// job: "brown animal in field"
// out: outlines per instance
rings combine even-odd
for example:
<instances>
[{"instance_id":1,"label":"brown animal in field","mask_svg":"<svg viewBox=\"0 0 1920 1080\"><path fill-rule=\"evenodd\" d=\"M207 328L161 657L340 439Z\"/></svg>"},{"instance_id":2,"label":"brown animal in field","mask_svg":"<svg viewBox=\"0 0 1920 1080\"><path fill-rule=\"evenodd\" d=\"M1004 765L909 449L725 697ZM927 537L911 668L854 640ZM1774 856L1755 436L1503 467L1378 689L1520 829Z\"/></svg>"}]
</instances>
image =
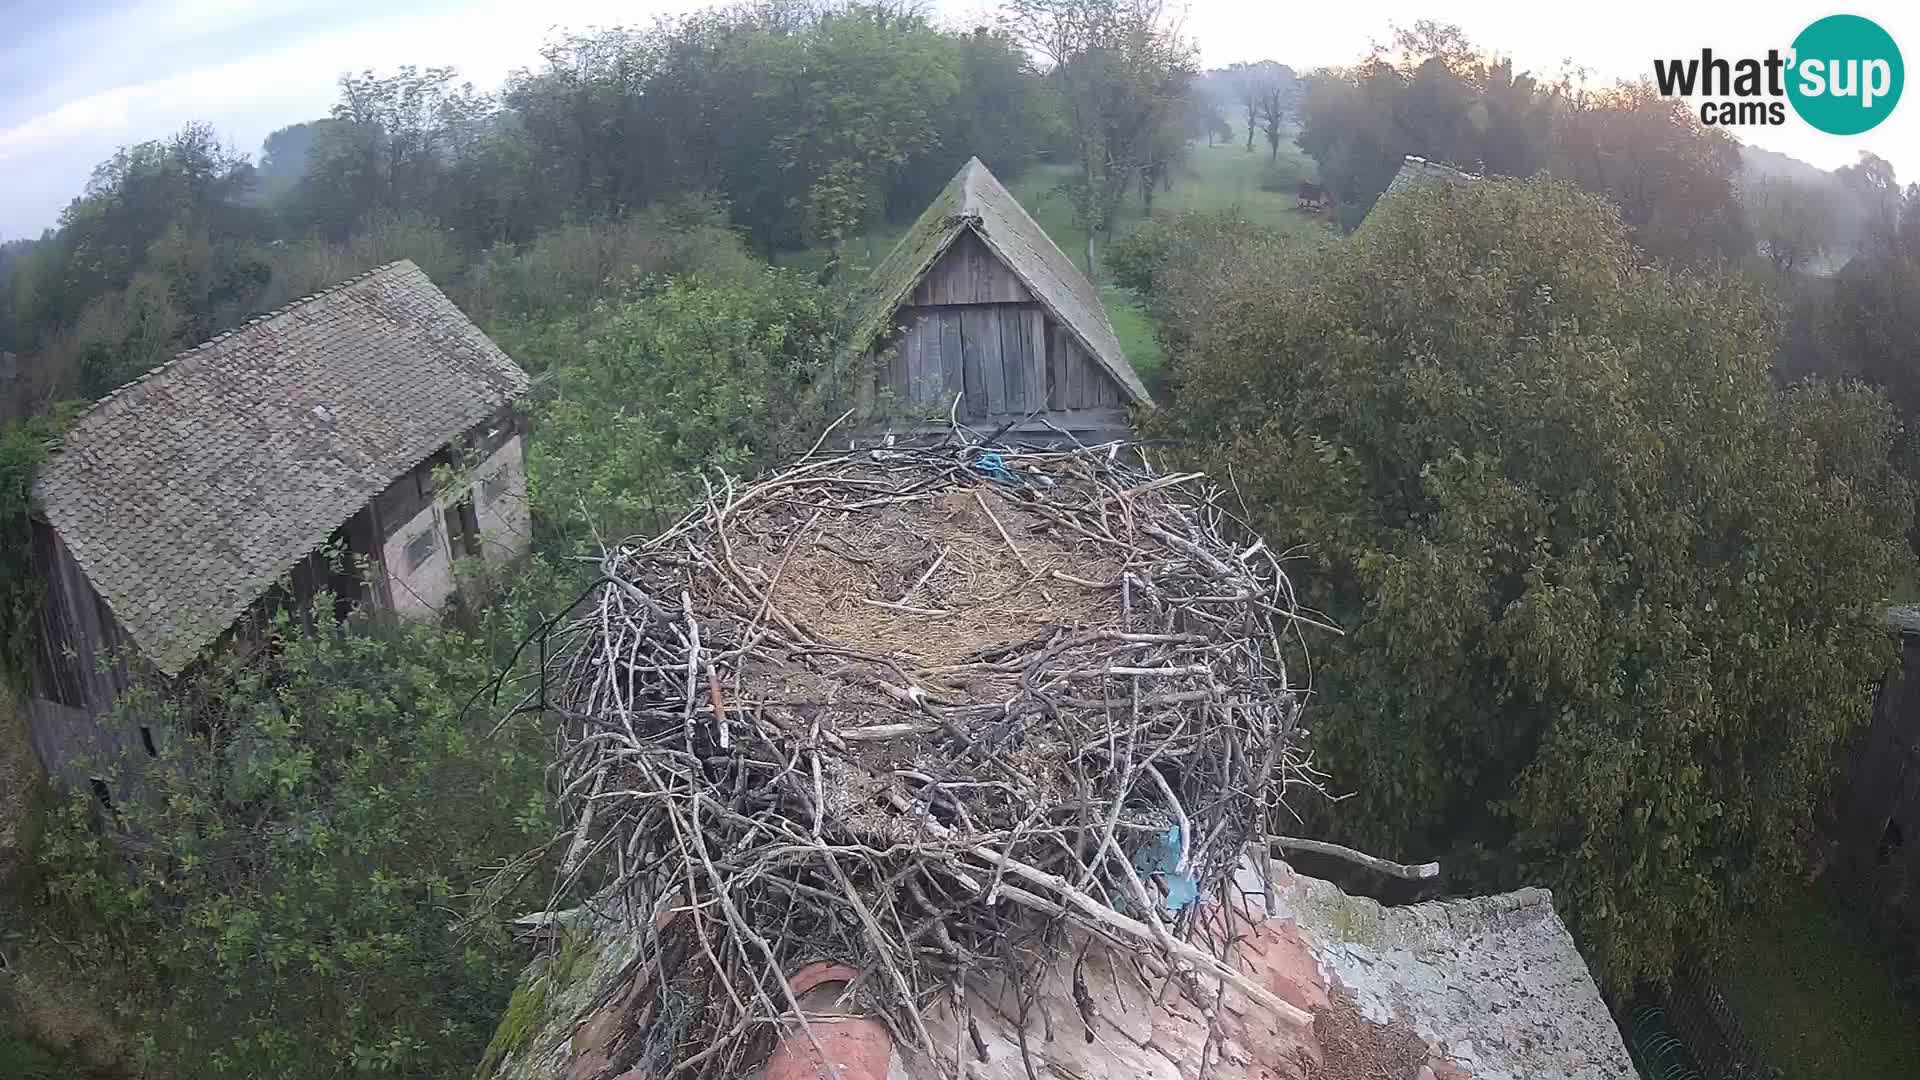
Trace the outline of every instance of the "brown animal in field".
<instances>
[{"instance_id":1,"label":"brown animal in field","mask_svg":"<svg viewBox=\"0 0 1920 1080\"><path fill-rule=\"evenodd\" d=\"M1298 188L1297 199L1297 208L1313 212L1320 212L1331 206L1333 201L1331 194L1326 188L1311 182L1301 181Z\"/></svg>"}]
</instances>

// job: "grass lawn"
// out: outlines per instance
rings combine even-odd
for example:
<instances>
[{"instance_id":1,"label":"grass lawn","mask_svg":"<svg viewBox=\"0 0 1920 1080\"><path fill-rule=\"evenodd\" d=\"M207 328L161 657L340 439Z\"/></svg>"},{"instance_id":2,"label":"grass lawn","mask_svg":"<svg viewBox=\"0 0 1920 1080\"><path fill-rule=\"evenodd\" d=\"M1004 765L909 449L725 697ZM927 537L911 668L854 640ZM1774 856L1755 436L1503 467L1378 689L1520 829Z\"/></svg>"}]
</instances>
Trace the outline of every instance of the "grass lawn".
<instances>
[{"instance_id":1,"label":"grass lawn","mask_svg":"<svg viewBox=\"0 0 1920 1080\"><path fill-rule=\"evenodd\" d=\"M1315 164L1290 143L1283 143L1276 161L1262 141L1249 154L1244 143L1215 145L1191 144L1185 167L1175 175L1171 189L1156 193L1155 216L1193 210L1214 212L1234 210L1252 222L1272 226L1307 241L1325 239L1331 232L1327 219L1296 210L1295 184L1316 177ZM1070 165L1035 165L1010 184L1010 190L1075 265L1085 271L1086 231L1075 223L1071 204L1060 186L1073 175ZM1103 282L1101 295L1124 353L1150 387L1161 382L1163 357L1146 312L1128 290ZM846 274L863 275L888 254L909 225L901 222L849 241ZM1118 239L1145 220L1144 208L1136 192L1124 207L1114 231ZM815 270L825 262L825 251L810 251L782 257L781 264ZM1270 171L1275 178L1276 192L1261 188Z\"/></svg>"},{"instance_id":2,"label":"grass lawn","mask_svg":"<svg viewBox=\"0 0 1920 1080\"><path fill-rule=\"evenodd\" d=\"M1713 980L1750 1035L1791 1080L1912 1080L1920 1075L1920 1017L1899 1000L1884 948L1867 926L1847 912L1830 890L1818 887L1769 918L1751 921L1738 929L1736 942Z\"/></svg>"}]
</instances>

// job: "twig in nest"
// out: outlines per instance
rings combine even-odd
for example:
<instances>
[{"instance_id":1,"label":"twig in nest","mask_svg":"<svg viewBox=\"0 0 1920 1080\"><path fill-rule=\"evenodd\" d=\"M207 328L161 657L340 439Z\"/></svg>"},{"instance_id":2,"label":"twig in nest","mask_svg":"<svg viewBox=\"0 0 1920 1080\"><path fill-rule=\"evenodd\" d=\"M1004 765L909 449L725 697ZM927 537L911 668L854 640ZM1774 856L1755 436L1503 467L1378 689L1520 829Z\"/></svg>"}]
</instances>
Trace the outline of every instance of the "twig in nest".
<instances>
[{"instance_id":1,"label":"twig in nest","mask_svg":"<svg viewBox=\"0 0 1920 1080\"><path fill-rule=\"evenodd\" d=\"M1033 573L1033 567L1014 542L1005 527L994 513L982 495L976 487L973 497L996 529L1008 548L1020 563L1029 573Z\"/></svg>"},{"instance_id":2,"label":"twig in nest","mask_svg":"<svg viewBox=\"0 0 1920 1080\"><path fill-rule=\"evenodd\" d=\"M957 427L948 445L810 456L752 484L729 479L660 537L609 544L600 555L601 582L541 629L538 669L515 673L528 694L514 709L553 723L565 886L598 868L606 906L628 912L651 976L639 1008L690 1008L695 1019L668 1035L677 1076L706 1080L739 1075L799 1010L786 974L821 958L862 971L856 995L903 1042L935 1055L921 1011L934 997L991 980L1030 1002L1065 930L1124 949L1144 972L1175 976L1198 1004L1230 987L1286 1024L1311 1022L1206 947L1193 918L1164 918L1132 859L1177 829L1177 865L1208 896L1223 896L1244 852L1286 826L1290 791L1318 788L1303 748L1294 744L1309 690L1288 676L1303 626L1279 560L1235 525L1195 476L1157 477L1108 445L1059 449L978 445ZM995 509L968 464L989 448L1035 485ZM939 543L943 504L972 497L1005 547L984 536ZM842 594L864 587L859 603L809 609L808 596ZM922 592L946 568L937 602Z\"/></svg>"},{"instance_id":3,"label":"twig in nest","mask_svg":"<svg viewBox=\"0 0 1920 1080\"><path fill-rule=\"evenodd\" d=\"M1401 864L1370 855L1345 846L1323 841L1283 836L1268 837L1267 843L1274 851L1296 850L1335 857L1393 877L1408 880L1428 880L1438 878L1441 872L1439 863Z\"/></svg>"}]
</instances>

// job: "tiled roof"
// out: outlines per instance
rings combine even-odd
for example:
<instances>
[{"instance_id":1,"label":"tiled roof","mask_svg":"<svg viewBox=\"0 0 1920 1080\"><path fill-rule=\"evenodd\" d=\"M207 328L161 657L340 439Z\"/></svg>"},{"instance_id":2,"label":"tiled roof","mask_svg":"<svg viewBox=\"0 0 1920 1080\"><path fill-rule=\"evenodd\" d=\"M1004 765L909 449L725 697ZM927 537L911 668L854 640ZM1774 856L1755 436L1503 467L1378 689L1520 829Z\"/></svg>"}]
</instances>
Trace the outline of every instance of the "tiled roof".
<instances>
[{"instance_id":1,"label":"tiled roof","mask_svg":"<svg viewBox=\"0 0 1920 1080\"><path fill-rule=\"evenodd\" d=\"M184 353L100 401L76 423L35 481L37 505L147 659L167 675L177 674L277 579L400 475L525 391L528 377L412 263L402 260L261 317Z\"/></svg>"},{"instance_id":2,"label":"tiled roof","mask_svg":"<svg viewBox=\"0 0 1920 1080\"><path fill-rule=\"evenodd\" d=\"M973 229L1056 318L1071 331L1135 402L1152 403L1146 388L1125 357L1095 287L977 157L966 163L869 277L857 305L850 349L863 352L883 331L917 282L965 229Z\"/></svg>"}]
</instances>

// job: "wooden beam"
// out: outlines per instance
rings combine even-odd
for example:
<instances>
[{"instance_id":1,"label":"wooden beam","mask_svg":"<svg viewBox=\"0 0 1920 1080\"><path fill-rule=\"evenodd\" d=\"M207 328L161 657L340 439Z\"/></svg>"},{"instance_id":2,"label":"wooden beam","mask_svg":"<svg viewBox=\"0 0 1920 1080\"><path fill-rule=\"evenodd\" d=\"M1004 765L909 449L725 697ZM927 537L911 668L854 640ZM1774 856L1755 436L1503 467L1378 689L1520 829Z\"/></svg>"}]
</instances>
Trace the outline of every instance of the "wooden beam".
<instances>
[{"instance_id":1,"label":"wooden beam","mask_svg":"<svg viewBox=\"0 0 1920 1080\"><path fill-rule=\"evenodd\" d=\"M1042 403L1031 395L1027 377L1030 364L1030 349L1024 337L1025 322L1024 313L1017 309L998 307L992 309L994 317L992 332L998 336L1005 382L1005 407L1007 411L1024 411L1038 406Z\"/></svg>"},{"instance_id":2,"label":"wooden beam","mask_svg":"<svg viewBox=\"0 0 1920 1080\"><path fill-rule=\"evenodd\" d=\"M987 413L1000 413L1008 411L1007 385L1003 367L1003 355L999 331L999 321L989 309L968 309L962 313L967 356L979 356L987 403Z\"/></svg>"}]
</instances>

